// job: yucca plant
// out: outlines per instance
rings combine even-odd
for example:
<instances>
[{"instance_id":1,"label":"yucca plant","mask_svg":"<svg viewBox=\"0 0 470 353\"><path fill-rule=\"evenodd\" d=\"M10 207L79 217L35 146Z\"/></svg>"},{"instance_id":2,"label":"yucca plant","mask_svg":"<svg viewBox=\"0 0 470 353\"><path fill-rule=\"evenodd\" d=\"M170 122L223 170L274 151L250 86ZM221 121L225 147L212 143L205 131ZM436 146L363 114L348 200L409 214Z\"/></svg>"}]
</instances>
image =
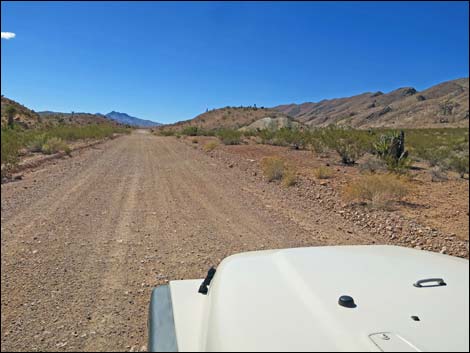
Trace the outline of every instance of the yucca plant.
<instances>
[{"instance_id":1,"label":"yucca plant","mask_svg":"<svg viewBox=\"0 0 470 353\"><path fill-rule=\"evenodd\" d=\"M394 131L380 136L379 140L374 144L374 149L376 153L381 159L385 161L389 170L397 172L402 172L406 171L409 167L411 162L408 156L408 151L405 150L405 136L404 131L398 132Z\"/></svg>"}]
</instances>

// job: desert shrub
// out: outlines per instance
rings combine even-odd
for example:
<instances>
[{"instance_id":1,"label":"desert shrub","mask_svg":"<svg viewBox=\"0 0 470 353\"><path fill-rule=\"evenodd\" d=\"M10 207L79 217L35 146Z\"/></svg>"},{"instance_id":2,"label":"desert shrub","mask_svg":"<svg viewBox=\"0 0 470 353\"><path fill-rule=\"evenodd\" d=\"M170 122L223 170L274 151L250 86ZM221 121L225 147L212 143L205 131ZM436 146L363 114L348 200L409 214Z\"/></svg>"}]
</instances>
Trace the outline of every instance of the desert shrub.
<instances>
[{"instance_id":1,"label":"desert shrub","mask_svg":"<svg viewBox=\"0 0 470 353\"><path fill-rule=\"evenodd\" d=\"M278 130L274 132L274 144L285 146L291 146L297 149L303 149L307 142L306 134L299 130L295 128L289 128L285 127Z\"/></svg>"},{"instance_id":2,"label":"desert shrub","mask_svg":"<svg viewBox=\"0 0 470 353\"><path fill-rule=\"evenodd\" d=\"M260 131L259 131L258 135L260 138L262 144L270 144L275 135L275 132L272 130L268 129L264 129Z\"/></svg>"},{"instance_id":3,"label":"desert shrub","mask_svg":"<svg viewBox=\"0 0 470 353\"><path fill-rule=\"evenodd\" d=\"M61 139L65 141L70 141L90 139L101 139L111 137L116 133L130 133L131 129L123 127L111 125L112 124L91 124L85 126L67 125L63 125L57 126L47 129L41 132L46 133L48 137L56 137Z\"/></svg>"},{"instance_id":4,"label":"desert shrub","mask_svg":"<svg viewBox=\"0 0 470 353\"><path fill-rule=\"evenodd\" d=\"M29 151L34 152L41 152L42 150L43 145L45 144L47 140L47 136L44 132L40 134L36 135L27 143L26 147L27 147Z\"/></svg>"},{"instance_id":5,"label":"desert shrub","mask_svg":"<svg viewBox=\"0 0 470 353\"><path fill-rule=\"evenodd\" d=\"M183 135L192 136L197 136L198 134L198 127L194 126L189 126L184 128L183 128L181 132Z\"/></svg>"},{"instance_id":6,"label":"desert shrub","mask_svg":"<svg viewBox=\"0 0 470 353\"><path fill-rule=\"evenodd\" d=\"M3 179L18 162L18 154L21 147L21 136L13 129L6 129L2 128L1 131L1 176Z\"/></svg>"},{"instance_id":7,"label":"desert shrub","mask_svg":"<svg viewBox=\"0 0 470 353\"><path fill-rule=\"evenodd\" d=\"M222 129L217 132L217 137L221 140L223 144L228 145L237 145L241 143L241 138L242 134L240 131L231 129Z\"/></svg>"},{"instance_id":8,"label":"desert shrub","mask_svg":"<svg viewBox=\"0 0 470 353\"><path fill-rule=\"evenodd\" d=\"M242 133L243 136L246 137L250 137L257 136L258 134L258 132L254 130L244 130Z\"/></svg>"},{"instance_id":9,"label":"desert shrub","mask_svg":"<svg viewBox=\"0 0 470 353\"><path fill-rule=\"evenodd\" d=\"M446 146L434 147L426 146L428 147L420 147L415 150L417 154L422 159L428 162L431 167L439 166L443 167L448 164L448 159L451 153L450 149Z\"/></svg>"},{"instance_id":10,"label":"desert shrub","mask_svg":"<svg viewBox=\"0 0 470 353\"><path fill-rule=\"evenodd\" d=\"M448 177L445 171L441 168L437 166L434 167L429 170L430 173L432 182L439 182L448 180Z\"/></svg>"},{"instance_id":11,"label":"desert shrub","mask_svg":"<svg viewBox=\"0 0 470 353\"><path fill-rule=\"evenodd\" d=\"M382 172L387 170L387 168L386 164L383 160L372 155L368 155L359 166L359 168L361 172L372 173Z\"/></svg>"},{"instance_id":12,"label":"desert shrub","mask_svg":"<svg viewBox=\"0 0 470 353\"><path fill-rule=\"evenodd\" d=\"M56 153L62 151L66 152L70 150L67 144L61 139L56 137L52 137L47 140L44 144L41 149L43 153L47 154L51 154Z\"/></svg>"},{"instance_id":13,"label":"desert shrub","mask_svg":"<svg viewBox=\"0 0 470 353\"><path fill-rule=\"evenodd\" d=\"M465 174L469 175L469 157L468 153L465 155L459 155L455 154L450 160L450 168L455 171L459 173L461 178L465 178Z\"/></svg>"},{"instance_id":14,"label":"desert shrub","mask_svg":"<svg viewBox=\"0 0 470 353\"><path fill-rule=\"evenodd\" d=\"M311 136L308 140L308 143L309 145L315 153L320 154L324 153L326 151L326 147L322 140L320 138Z\"/></svg>"},{"instance_id":15,"label":"desert shrub","mask_svg":"<svg viewBox=\"0 0 470 353\"><path fill-rule=\"evenodd\" d=\"M36 129L23 129L16 124L11 128L1 128L1 152L2 176L10 170L17 164L20 151L25 148L31 151L42 151L44 145L49 152L51 146L47 143L50 139L55 138L63 141L70 141L85 139L100 139L108 137L112 137L115 133L129 133L133 129L109 124L90 124L85 126L71 125L48 126L44 125ZM62 151L71 153L66 146L65 142L63 142Z\"/></svg>"},{"instance_id":16,"label":"desert shrub","mask_svg":"<svg viewBox=\"0 0 470 353\"><path fill-rule=\"evenodd\" d=\"M320 167L315 169L314 172L315 177L319 179L328 179L332 177L333 176L333 172L330 168L322 166Z\"/></svg>"},{"instance_id":17,"label":"desert shrub","mask_svg":"<svg viewBox=\"0 0 470 353\"><path fill-rule=\"evenodd\" d=\"M393 174L373 174L369 175L364 175L351 183L345 190L345 198L351 201L360 201L369 203L371 206L379 208L386 208L393 202L402 200L405 195L409 192L409 188L404 178Z\"/></svg>"},{"instance_id":18,"label":"desert shrub","mask_svg":"<svg viewBox=\"0 0 470 353\"><path fill-rule=\"evenodd\" d=\"M332 145L335 150L340 156L343 164L350 165L355 164L356 160L360 158L365 152L360 145L350 138L341 138L337 140L332 141Z\"/></svg>"},{"instance_id":19,"label":"desert shrub","mask_svg":"<svg viewBox=\"0 0 470 353\"><path fill-rule=\"evenodd\" d=\"M322 135L323 142L329 147L335 150L341 158L342 163L348 165L355 164L356 160L358 159L367 152L371 150L372 141L365 131L355 130L347 128L341 128L332 126L324 129L323 128Z\"/></svg>"},{"instance_id":20,"label":"desert shrub","mask_svg":"<svg viewBox=\"0 0 470 353\"><path fill-rule=\"evenodd\" d=\"M7 116L7 123L9 128L13 128L14 126L14 117L17 113L17 112L16 108L12 106L8 106L5 111L5 112Z\"/></svg>"},{"instance_id":21,"label":"desert shrub","mask_svg":"<svg viewBox=\"0 0 470 353\"><path fill-rule=\"evenodd\" d=\"M288 187L296 185L298 180L296 170L291 166L287 166L284 171L282 178L282 181L283 185Z\"/></svg>"},{"instance_id":22,"label":"desert shrub","mask_svg":"<svg viewBox=\"0 0 470 353\"><path fill-rule=\"evenodd\" d=\"M168 129L164 129L160 130L157 130L157 133L162 136L174 136L176 133L176 131Z\"/></svg>"},{"instance_id":23,"label":"desert shrub","mask_svg":"<svg viewBox=\"0 0 470 353\"><path fill-rule=\"evenodd\" d=\"M266 157L261 160L261 167L264 175L268 181L281 180L283 177L286 169L286 165L285 161L278 157Z\"/></svg>"},{"instance_id":24,"label":"desert shrub","mask_svg":"<svg viewBox=\"0 0 470 353\"><path fill-rule=\"evenodd\" d=\"M214 150L218 145L218 143L214 141L213 141L206 143L203 148L205 150L203 151L209 152Z\"/></svg>"}]
</instances>

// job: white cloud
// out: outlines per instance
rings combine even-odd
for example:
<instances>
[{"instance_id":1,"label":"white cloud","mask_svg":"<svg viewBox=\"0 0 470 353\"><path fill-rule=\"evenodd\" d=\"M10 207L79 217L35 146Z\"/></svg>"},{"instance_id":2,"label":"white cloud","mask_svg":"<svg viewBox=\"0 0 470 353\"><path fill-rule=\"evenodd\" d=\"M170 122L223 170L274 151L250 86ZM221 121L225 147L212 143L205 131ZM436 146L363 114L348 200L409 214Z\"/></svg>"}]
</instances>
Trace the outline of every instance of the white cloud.
<instances>
[{"instance_id":1,"label":"white cloud","mask_svg":"<svg viewBox=\"0 0 470 353\"><path fill-rule=\"evenodd\" d=\"M8 39L6 40L10 39L15 38L16 34L11 32L1 32L1 39Z\"/></svg>"}]
</instances>

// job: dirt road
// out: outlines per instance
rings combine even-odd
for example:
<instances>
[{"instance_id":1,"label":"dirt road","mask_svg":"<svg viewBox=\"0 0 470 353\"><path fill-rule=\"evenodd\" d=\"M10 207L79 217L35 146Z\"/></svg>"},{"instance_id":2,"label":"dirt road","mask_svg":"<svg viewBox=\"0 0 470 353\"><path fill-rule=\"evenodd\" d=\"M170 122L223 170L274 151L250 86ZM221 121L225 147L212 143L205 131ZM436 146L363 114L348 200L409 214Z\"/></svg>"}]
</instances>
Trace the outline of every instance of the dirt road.
<instances>
[{"instance_id":1,"label":"dirt road","mask_svg":"<svg viewBox=\"0 0 470 353\"><path fill-rule=\"evenodd\" d=\"M18 350L40 351L63 350L93 351L145 350L147 309L151 287L175 279L204 277L208 268L230 254L250 250L313 245L375 242L373 238L342 219L326 213L321 206L305 211L280 206L282 202L275 193L262 189L246 175L173 138L156 137L141 131L116 139L25 175L23 180L2 185L1 246L1 351Z\"/></svg>"}]
</instances>

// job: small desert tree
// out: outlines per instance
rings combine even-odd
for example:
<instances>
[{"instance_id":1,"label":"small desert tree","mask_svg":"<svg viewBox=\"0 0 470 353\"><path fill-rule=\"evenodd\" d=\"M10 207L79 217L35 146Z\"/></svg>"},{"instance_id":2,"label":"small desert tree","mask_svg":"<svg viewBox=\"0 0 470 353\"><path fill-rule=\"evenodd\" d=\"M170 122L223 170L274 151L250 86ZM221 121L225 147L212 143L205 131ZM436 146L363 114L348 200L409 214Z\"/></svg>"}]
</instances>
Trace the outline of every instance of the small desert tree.
<instances>
[{"instance_id":1,"label":"small desert tree","mask_svg":"<svg viewBox=\"0 0 470 353\"><path fill-rule=\"evenodd\" d=\"M13 128L14 122L14 117L16 114L16 108L12 106L9 106L6 110L7 120L8 118L8 127Z\"/></svg>"}]
</instances>

